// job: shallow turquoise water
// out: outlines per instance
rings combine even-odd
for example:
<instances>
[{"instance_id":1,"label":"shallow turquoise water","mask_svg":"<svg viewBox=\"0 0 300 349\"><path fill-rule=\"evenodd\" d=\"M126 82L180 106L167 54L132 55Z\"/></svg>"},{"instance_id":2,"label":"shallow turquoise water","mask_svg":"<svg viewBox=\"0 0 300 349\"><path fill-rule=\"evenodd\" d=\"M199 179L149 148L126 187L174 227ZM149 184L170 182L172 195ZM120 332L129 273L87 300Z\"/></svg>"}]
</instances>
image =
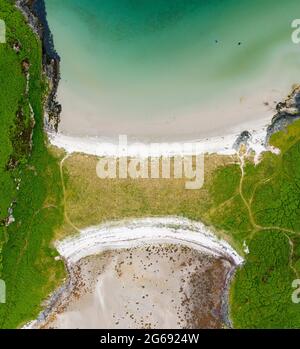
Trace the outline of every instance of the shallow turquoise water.
<instances>
[{"instance_id":1,"label":"shallow turquoise water","mask_svg":"<svg viewBox=\"0 0 300 349\"><path fill-rule=\"evenodd\" d=\"M290 84L300 82L300 48L291 42L291 23L294 18L300 18L300 1L294 0L148 0L46 0L49 22L54 35L55 45L62 58L62 87L64 112L62 126L64 132L108 136L126 132L132 135L180 135L186 137L212 131L238 121L225 119L229 116L219 116L222 112L220 105L225 99L231 105L238 102L253 90L272 86L276 89L284 89ZM211 118L213 126L205 120L206 109ZM248 116L241 115L241 121L247 121ZM183 124L185 119L189 124L194 120L190 126ZM215 116L212 111L215 105L217 110Z\"/></svg>"}]
</instances>

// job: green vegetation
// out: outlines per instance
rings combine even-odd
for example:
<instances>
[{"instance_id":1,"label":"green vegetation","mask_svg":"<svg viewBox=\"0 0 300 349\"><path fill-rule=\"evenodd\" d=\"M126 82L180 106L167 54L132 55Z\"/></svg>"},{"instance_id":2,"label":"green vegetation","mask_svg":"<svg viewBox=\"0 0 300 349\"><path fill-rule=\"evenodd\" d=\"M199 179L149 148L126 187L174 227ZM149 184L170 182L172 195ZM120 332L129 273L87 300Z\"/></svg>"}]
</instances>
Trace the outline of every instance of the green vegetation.
<instances>
[{"instance_id":1,"label":"green vegetation","mask_svg":"<svg viewBox=\"0 0 300 349\"><path fill-rule=\"evenodd\" d=\"M239 157L207 156L205 164L205 186L199 191L189 191L184 188L185 179L153 180L100 180L96 175L97 158L75 154L64 161L61 172L57 161L63 157L49 151L43 129L43 112L42 103L47 85L41 70L41 44L25 22L23 17L8 0L0 0L0 18L5 20L7 28L7 44L0 45L0 82L2 87L0 98L1 135L0 140L0 183L1 187L0 204L0 277L5 280L7 287L7 303L0 306L0 328L17 327L36 317L41 308L41 303L60 282L64 276L63 263L55 261L56 251L50 246L54 236L61 237L74 232L79 228L115 219L172 215L184 216L194 220L200 220L214 228L219 235L226 239L242 254L244 242L249 246L250 253L245 255L246 263L237 273L231 288L231 315L235 328L296 328L300 326L300 308L291 302L292 282L300 272L300 121L296 122L285 131L273 135L271 143L282 150L280 155L265 153L261 162L256 166L241 153ZM15 222L7 226L8 213L12 203ZM31 107L34 114L35 126L32 119ZM33 129L33 148L30 142Z\"/></svg>"},{"instance_id":2,"label":"green vegetation","mask_svg":"<svg viewBox=\"0 0 300 349\"><path fill-rule=\"evenodd\" d=\"M245 168L245 175L242 182L242 193L248 205L248 221L251 225L252 232L245 238L249 246L250 253L246 258L245 267L239 270L232 286L231 299L231 314L235 327L244 328L300 328L300 310L298 305L292 303L291 298L293 290L291 286L294 279L299 278L300 266L300 217L299 213L300 203L300 121L297 121L285 131L276 134L271 138L271 143L281 149L281 154L277 156L270 153L266 153L261 163L255 167L250 161ZM235 216L239 215L237 210Z\"/></svg>"},{"instance_id":3,"label":"green vegetation","mask_svg":"<svg viewBox=\"0 0 300 349\"><path fill-rule=\"evenodd\" d=\"M231 310L236 327L245 328L299 328L300 322L299 311L298 306L292 303L291 298L291 280L295 279L294 271L289 267L291 249L288 239L282 232L274 231L265 231L261 232L257 232L255 236L251 241L249 245L250 252L245 267L237 272L232 290L231 299L232 306Z\"/></svg>"},{"instance_id":4,"label":"green vegetation","mask_svg":"<svg viewBox=\"0 0 300 349\"><path fill-rule=\"evenodd\" d=\"M199 191L188 191L184 189L184 180L100 180L95 173L97 158L75 154L64 161L64 181L66 185L66 215L68 219L63 228L59 230L59 237L75 232L74 226L80 228L107 221L127 217L135 218L145 216L177 215L201 221L214 228L218 235L228 240L244 256L244 242L249 246L250 254L245 256L246 262L244 267L239 270L233 283L231 295L231 316L235 327L295 328L300 326L300 310L298 305L292 303L291 296L293 291L292 281L297 278L300 271L300 124L298 120L286 130L273 136L271 142L282 150L280 155L265 153L260 163L256 167L250 158L244 158L245 163L241 172L241 162L233 157L207 156L205 164L205 186Z\"/></svg>"},{"instance_id":5,"label":"green vegetation","mask_svg":"<svg viewBox=\"0 0 300 349\"><path fill-rule=\"evenodd\" d=\"M63 263L54 261L55 250L50 247L54 231L61 223L63 219L63 211L58 160L47 150L43 128L43 115L42 104L45 87L44 78L41 71L41 45L39 40L26 23L23 17L9 1L0 0L0 18L5 21L7 32L7 44L0 44L0 82L1 86L0 103L1 132L0 143L0 182L1 186L0 205L0 215L2 222L0 229L1 253L1 278L6 281L7 293L7 304L0 304L0 328L14 328L36 317L41 308L41 303L58 284L64 275ZM13 215L16 222L6 226L5 221L8 215L8 207L15 201ZM35 125L33 135L33 149L30 153L30 139L33 125L30 108L30 104L34 113ZM26 79L27 68L29 75L29 89L27 94L26 87ZM15 44L20 45L20 51L13 50ZM17 182L20 182L20 187L17 191Z\"/></svg>"},{"instance_id":6,"label":"green vegetation","mask_svg":"<svg viewBox=\"0 0 300 349\"><path fill-rule=\"evenodd\" d=\"M63 166L64 174L64 181L66 185L66 212L69 219L76 227L81 228L107 221L116 220L124 218L133 218L149 216L174 215L185 216L194 220L201 220L208 221L203 216L209 209L212 205L209 193L209 182L199 191L185 189L185 185L186 179L155 179L133 180L129 179L123 180L116 179L104 180L100 180L97 176L96 172L97 158L76 154L66 159ZM205 175L208 179L214 171L219 167L237 161L233 158L214 155L205 158ZM75 231L68 222L65 226L60 229L58 237L62 237ZM81 168L85 169L84 173Z\"/></svg>"}]
</instances>

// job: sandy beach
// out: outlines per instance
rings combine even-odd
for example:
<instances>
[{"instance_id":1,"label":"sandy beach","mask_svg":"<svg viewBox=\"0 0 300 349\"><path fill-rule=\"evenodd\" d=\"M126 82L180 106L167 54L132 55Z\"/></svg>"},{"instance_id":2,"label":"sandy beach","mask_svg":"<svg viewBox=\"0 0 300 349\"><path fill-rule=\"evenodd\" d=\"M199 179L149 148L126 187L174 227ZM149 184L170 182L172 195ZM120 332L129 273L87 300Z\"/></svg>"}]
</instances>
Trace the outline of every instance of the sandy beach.
<instances>
[{"instance_id":1,"label":"sandy beach","mask_svg":"<svg viewBox=\"0 0 300 349\"><path fill-rule=\"evenodd\" d=\"M68 238L56 244L57 249L66 262L69 270L69 283L49 306L46 315L41 315L37 322L30 326L43 328L219 328L230 325L228 310L228 292L230 281L237 267L243 263L243 258L226 242L219 239L203 224L176 217L162 217L109 223L82 230L80 235ZM230 155L236 154L235 144L242 131L247 130L251 135L247 145L248 151L253 150L255 154L255 162L259 161L261 153L267 150L276 151L266 143L267 130L274 112L271 116L237 126L232 132L222 136L194 140L198 145L197 149L200 153ZM68 153L83 153L88 155L118 157L120 153L119 144L96 137L82 137L68 136L60 133L49 135L51 144L63 149ZM160 143L159 152L153 155L151 145L146 143L128 143L127 156L147 157L152 156L196 155L184 150L183 142L170 143ZM144 283L144 288L148 296L143 295L140 300L140 278ZM245 254L250 252L245 244ZM150 261L146 267L144 261ZM153 258L152 250L156 251Z\"/></svg>"},{"instance_id":2,"label":"sandy beach","mask_svg":"<svg viewBox=\"0 0 300 349\"><path fill-rule=\"evenodd\" d=\"M57 96L63 106L59 132L48 134L51 144L65 150L68 154L79 153L101 157L120 157L119 135L128 135L128 145L125 156L133 157L198 155L193 151L184 149L184 143L197 143L197 152L203 154L235 155L237 151L236 142L243 131L248 131L247 151L255 151L255 163L259 163L260 155L267 150L278 152L267 144L267 130L279 102L284 100L297 80L299 69L298 51L293 44L286 29L290 20L290 13L294 13L294 3L283 9L273 4L268 22L277 28L268 31L264 12L268 7L249 5L253 12L246 11L235 4L197 4L191 8L187 3L183 7L173 0L171 9L165 2L134 7L125 2L115 8L112 0L101 4L91 1L79 10L67 1L63 5L52 0L47 2L50 24L56 37L56 46L62 57L62 77ZM228 316L228 290L230 278L243 259L228 243L218 238L203 224L176 217L162 217L109 223L84 229L77 235L56 243L56 247L68 267L69 279L51 299L47 309L31 327L54 328L217 328L231 325ZM68 23L74 23L72 32L66 27L63 12L68 16ZM150 143L159 143L159 150L153 155ZM245 244L245 253L250 252Z\"/></svg>"},{"instance_id":3,"label":"sandy beach","mask_svg":"<svg viewBox=\"0 0 300 349\"><path fill-rule=\"evenodd\" d=\"M201 253L184 246L172 245L157 245L153 244L137 248L107 252L82 259L72 268L71 276L76 280L71 292L43 328L175 328L222 328L225 324L222 312L222 297L227 275L231 268L229 261Z\"/></svg>"},{"instance_id":4,"label":"sandy beach","mask_svg":"<svg viewBox=\"0 0 300 349\"><path fill-rule=\"evenodd\" d=\"M250 2L242 7L232 4L197 3L191 11L189 2L182 5L176 2L171 5L163 2L156 6L133 7L125 1L122 5L114 7L113 2L106 0L102 3L91 1L77 8L68 0L63 6L57 1L47 1L49 22L55 38L55 45L62 59L62 74L58 98L63 106L61 122L59 128L62 134L83 137L88 136L111 139L120 134L126 134L134 140L149 142L180 141L230 134L235 131L237 125L271 118L277 103L287 95L292 85L299 81L299 48L291 41L291 34L288 30L291 17L296 8L296 3L291 2L283 9L277 4L272 3L272 10L266 21L262 8L268 10L267 4L254 5ZM65 27L63 13L73 26L71 31ZM183 15L169 23L174 11ZM239 21L232 20L232 16L245 19L242 29ZM90 30L90 15L93 20L95 30ZM248 5L254 12L245 11ZM220 16L220 21L215 21L216 16ZM117 40L112 34L120 35ZM116 15L111 17L111 10ZM206 6L211 9L207 13ZM105 22L106 30L102 27ZM165 26L158 25L165 22Z\"/></svg>"},{"instance_id":5,"label":"sandy beach","mask_svg":"<svg viewBox=\"0 0 300 349\"><path fill-rule=\"evenodd\" d=\"M241 132L248 130L251 134L251 139L249 142L249 149L255 151L257 159L262 152L267 150L266 144L267 128L272 117L237 126L235 130L230 133L215 137L208 137L200 139L187 140L184 142L168 142L158 143L160 151L153 154L151 148L151 143L138 143L129 141L128 146L127 153L129 157L167 156L184 155L195 155L195 153L183 150L185 144L197 143L199 151L204 154L210 154L215 153L223 155L234 155L236 151L233 146ZM63 149L68 153L81 153L89 155L99 156L118 157L119 151L118 137L111 139L103 139L99 137L83 137L69 136L62 133L48 133L51 144Z\"/></svg>"},{"instance_id":6,"label":"sandy beach","mask_svg":"<svg viewBox=\"0 0 300 349\"><path fill-rule=\"evenodd\" d=\"M257 126L261 121L270 120L275 109L276 104L288 94L291 85L296 81L292 80L280 90L274 89L271 82L268 86L261 87L259 81L256 85L251 82L251 87L241 85L229 93L225 89L222 93L216 90L214 97L209 97L205 100L200 100L197 106L187 106L183 109L157 112L147 118L115 117L111 110L103 111L98 100L101 96L94 97L90 96L82 97L79 92L73 89L62 81L59 88L58 97L63 106L62 119L58 130L64 135L71 135L77 138L84 138L89 137L113 140L118 134L127 134L133 141L150 142L180 142L207 137L212 138L222 135L241 132L248 126ZM146 105L144 113L148 112Z\"/></svg>"},{"instance_id":7,"label":"sandy beach","mask_svg":"<svg viewBox=\"0 0 300 349\"><path fill-rule=\"evenodd\" d=\"M46 0L49 25L54 35L55 47L61 58L61 79L58 91L58 99L62 105L62 115L59 130L63 136L73 136L77 139L92 137L103 142L108 141L114 144L119 134L125 134L134 142L181 142L230 135L261 126L256 124L272 118L277 104L289 93L291 86L299 81L299 47L292 42L290 26L291 16L297 9L297 1L291 1L283 8L273 1L271 8L267 3L247 1L241 6L235 1L228 3L201 2L161 1L153 6L150 1L140 6L132 6L132 1L124 0L120 6L117 0L90 1L82 3L77 0L67 0L62 4L57 0ZM264 15L264 11L270 12L268 18ZM67 17L69 26L65 24Z\"/></svg>"},{"instance_id":8,"label":"sandy beach","mask_svg":"<svg viewBox=\"0 0 300 349\"><path fill-rule=\"evenodd\" d=\"M237 254L229 244L219 239L202 224L175 217L165 217L116 222L87 229L77 236L71 237L57 243L57 249L66 262L69 272L69 280L51 299L46 311L40 315L39 319L28 326L30 328L152 328L217 328L230 325L228 317L228 283L235 269L243 263L243 258Z\"/></svg>"},{"instance_id":9,"label":"sandy beach","mask_svg":"<svg viewBox=\"0 0 300 349\"><path fill-rule=\"evenodd\" d=\"M159 218L147 218L108 223L82 230L81 234L72 236L56 243L56 247L62 257L70 263L75 263L87 256L108 250L138 247L148 243L175 243L179 244L183 243L188 246L197 250L205 250L218 256L222 256L231 259L234 264L238 265L242 263L242 259L226 241L217 238L204 224L187 219L178 217L161 217Z\"/></svg>"},{"instance_id":10,"label":"sandy beach","mask_svg":"<svg viewBox=\"0 0 300 349\"><path fill-rule=\"evenodd\" d=\"M224 241L218 239L202 224L174 217L162 218L117 222L87 229L80 234L57 243L57 248L67 264L69 272L69 280L63 291L47 311L46 317L42 314L37 322L30 324L34 328L209 328L218 328L230 325L227 310L227 292L228 282L233 272L244 260Z\"/></svg>"}]
</instances>

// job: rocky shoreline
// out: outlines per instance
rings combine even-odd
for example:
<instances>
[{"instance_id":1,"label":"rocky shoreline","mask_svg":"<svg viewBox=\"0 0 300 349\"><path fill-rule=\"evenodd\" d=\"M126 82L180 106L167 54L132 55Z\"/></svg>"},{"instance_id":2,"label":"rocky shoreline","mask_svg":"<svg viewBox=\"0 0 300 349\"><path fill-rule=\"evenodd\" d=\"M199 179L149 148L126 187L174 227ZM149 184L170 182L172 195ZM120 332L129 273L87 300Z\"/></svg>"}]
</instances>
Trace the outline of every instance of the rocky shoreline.
<instances>
[{"instance_id":1,"label":"rocky shoreline","mask_svg":"<svg viewBox=\"0 0 300 349\"><path fill-rule=\"evenodd\" d=\"M57 92L60 79L60 58L55 50L52 35L47 21L47 17L44 0L16 0L16 6L22 11L30 26L39 37L42 43L43 57L43 71L49 83L49 90L44 103L45 117L45 128L49 131L56 131L57 133L62 108L57 99ZM272 119L271 123L267 128L263 146L268 147L270 138L273 134L284 129L289 125L300 118L300 86L294 86L292 91L285 101L277 104L276 109L277 112ZM232 149L238 150L241 144L247 144L251 141L252 133L248 131L244 131L236 140ZM51 300L51 304L56 303L59 298L70 286L70 279L54 295ZM222 299L227 299L230 282L236 268L232 268L226 281L226 296ZM50 313L52 306L50 306L42 314L38 321L43 320ZM229 313L228 302L222 303L222 311L224 315ZM231 327L230 319L227 319L227 325Z\"/></svg>"},{"instance_id":2,"label":"rocky shoreline","mask_svg":"<svg viewBox=\"0 0 300 349\"><path fill-rule=\"evenodd\" d=\"M44 305L45 309L40 314L37 320L27 324L24 328L40 328L65 300L70 296L71 292L76 285L77 265L80 261L90 256L110 251L139 248L146 245L170 244L183 245L192 249L227 261L231 266L226 276L223 287L223 295L221 299L220 310L220 314L224 323L228 328L232 327L229 311L229 286L236 269L243 264L243 258L226 242L217 238L206 226L201 223L178 217L166 217L162 218L149 218L116 222L104 224L98 227L93 227L85 229L80 236L70 237L62 241L57 242L56 246L60 254L60 258L64 261L68 272L68 276L64 283L52 294Z\"/></svg>"},{"instance_id":3,"label":"rocky shoreline","mask_svg":"<svg viewBox=\"0 0 300 349\"><path fill-rule=\"evenodd\" d=\"M266 143L270 142L269 141L271 136L275 133L280 131L284 129L295 121L300 119L300 84L293 87L291 94L287 97L285 101L277 104L276 108L277 114L273 118L271 123L267 130L267 136Z\"/></svg>"},{"instance_id":4,"label":"rocky shoreline","mask_svg":"<svg viewBox=\"0 0 300 349\"><path fill-rule=\"evenodd\" d=\"M300 85L296 85L292 87L292 91L283 102L279 102L276 106L276 113L273 117L270 124L267 126L265 135L261 145L266 149L270 148L270 139L272 135L287 128L291 124L300 118ZM247 149L251 150L252 132L247 130L245 130L239 135L233 145L233 148L237 153L243 144Z\"/></svg>"},{"instance_id":5,"label":"rocky shoreline","mask_svg":"<svg viewBox=\"0 0 300 349\"><path fill-rule=\"evenodd\" d=\"M47 21L47 15L44 0L16 0L16 6L23 14L29 25L38 36L40 39L42 44L43 64L43 72L47 79L49 89L44 101L45 123L45 128L49 131L55 131L57 132L62 109L61 105L57 100L57 92L60 79L60 58L54 47L53 37Z\"/></svg>"},{"instance_id":6,"label":"rocky shoreline","mask_svg":"<svg viewBox=\"0 0 300 349\"><path fill-rule=\"evenodd\" d=\"M15 0L16 6L22 11L30 26L39 37L42 43L43 55L43 71L49 83L49 90L44 103L45 119L45 127L48 132L54 131L57 132L61 118L62 106L57 100L57 92L60 80L60 57L56 51L54 45L53 36L49 27L47 19L47 14L44 0ZM273 117L271 122L267 127L265 139L261 141L263 147L267 148L269 145L269 140L273 134L284 129L293 122L300 118L300 85L295 85L286 100L277 104L276 109L277 113ZM245 130L237 137L232 147L235 150L239 149L241 144L250 144L253 135L251 131Z\"/></svg>"},{"instance_id":7,"label":"rocky shoreline","mask_svg":"<svg viewBox=\"0 0 300 349\"><path fill-rule=\"evenodd\" d=\"M230 263L226 260L212 257L182 245L162 244L147 245L136 248L114 251L109 251L80 260L73 268L73 272L71 277L74 281L74 286L70 294L66 296L55 312L47 319L43 328L83 328L87 327L112 328L163 328L167 327L178 328L222 328L224 324L222 309L222 298L225 280L230 268ZM88 310L85 305L93 302L93 308ZM114 290L107 291L107 284ZM80 323L76 321L77 316L81 318ZM73 311L77 312L75 319ZM101 297L96 297L101 292Z\"/></svg>"},{"instance_id":8,"label":"rocky shoreline","mask_svg":"<svg viewBox=\"0 0 300 349\"><path fill-rule=\"evenodd\" d=\"M53 134L53 131L57 132L61 118L62 106L57 100L57 93L60 80L60 57L56 51L54 45L53 36L49 27L47 19L47 14L44 0L16 0L16 6L22 11L30 26L39 37L42 43L43 55L43 70L49 84L49 90L44 103L45 118L44 120L46 130ZM293 87L291 94L287 97L285 101L278 103L276 107L277 112L272 119L271 123L267 126L265 139L259 140L263 148L268 148L270 139L273 134L284 129L293 122L300 118L300 84ZM237 137L232 147L236 151L243 144L252 146L251 142L253 136L251 131L245 130Z\"/></svg>"}]
</instances>

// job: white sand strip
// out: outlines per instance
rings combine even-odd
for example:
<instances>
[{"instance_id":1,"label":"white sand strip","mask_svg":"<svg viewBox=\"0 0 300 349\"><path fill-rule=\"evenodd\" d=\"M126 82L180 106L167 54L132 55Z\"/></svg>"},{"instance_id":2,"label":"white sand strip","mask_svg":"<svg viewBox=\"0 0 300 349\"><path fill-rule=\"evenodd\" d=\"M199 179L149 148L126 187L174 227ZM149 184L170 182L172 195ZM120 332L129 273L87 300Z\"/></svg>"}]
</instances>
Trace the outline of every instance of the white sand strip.
<instances>
[{"instance_id":1,"label":"white sand strip","mask_svg":"<svg viewBox=\"0 0 300 349\"><path fill-rule=\"evenodd\" d=\"M125 220L108 223L84 229L81 233L57 242L55 244L60 254L66 261L70 268L74 267L79 261L86 257L99 254L108 250L120 250L141 247L151 245L168 244L186 246L200 252L219 258L226 258L232 265L232 271L227 277L229 281L233 271L244 262L243 258L225 241L219 238L207 227L201 223L178 217L162 217L160 218L148 218L132 220ZM65 285L52 295L49 302L49 308L45 311L41 313L37 320L30 322L22 328L27 329L38 328L44 322L53 306L59 298L65 293L68 286ZM225 298L227 302L227 295Z\"/></svg>"},{"instance_id":2,"label":"white sand strip","mask_svg":"<svg viewBox=\"0 0 300 349\"><path fill-rule=\"evenodd\" d=\"M210 154L215 153L225 155L232 155L236 152L233 147L235 142L242 131L247 130L252 134L252 138L249 143L249 148L255 151L257 157L264 151L266 151L265 143L267 132L267 128L270 118L250 123L241 125L230 133L224 136L220 136L202 139L191 140L186 142L173 142L159 143L159 151L154 154L149 144L128 144L128 149L127 156L132 157L140 156L144 157L153 156L195 155L189 150L184 150L184 144L191 143L199 143L198 147L199 153ZM50 133L49 138L52 145L65 149L67 153L82 153L90 155L115 157L120 155L119 149L118 138L110 142L105 141L100 137L82 137L70 136L60 133Z\"/></svg>"},{"instance_id":3,"label":"white sand strip","mask_svg":"<svg viewBox=\"0 0 300 349\"><path fill-rule=\"evenodd\" d=\"M239 265L243 263L243 258L225 241L217 238L204 224L177 217L166 217L162 218L152 218L140 219L132 221L121 221L113 223L104 224L97 227L88 228L82 231L80 235L77 235L56 243L56 246L60 254L66 259L69 264L74 264L84 257L100 253L106 250L110 250L139 247L148 244L163 243L178 244L182 244L197 250L208 253L218 257L222 256L231 260L234 264Z\"/></svg>"}]
</instances>

